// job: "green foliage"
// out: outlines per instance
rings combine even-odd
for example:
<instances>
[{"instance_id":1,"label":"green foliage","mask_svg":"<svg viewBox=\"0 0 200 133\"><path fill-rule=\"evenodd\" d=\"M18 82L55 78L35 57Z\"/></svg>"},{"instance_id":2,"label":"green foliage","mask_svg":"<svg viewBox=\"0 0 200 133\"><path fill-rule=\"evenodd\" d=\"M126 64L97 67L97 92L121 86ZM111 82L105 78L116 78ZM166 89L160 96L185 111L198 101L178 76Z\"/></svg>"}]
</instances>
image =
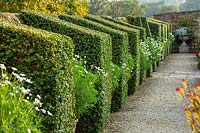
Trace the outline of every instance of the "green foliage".
<instances>
[{"instance_id":1,"label":"green foliage","mask_svg":"<svg viewBox=\"0 0 200 133\"><path fill-rule=\"evenodd\" d=\"M170 27L170 24L166 22L161 21L156 19L148 18L148 22L151 21L149 22L154 22L156 24L160 24L161 26L161 41L166 40L164 39L168 38L169 33L171 33L170 29L169 25Z\"/></svg>"},{"instance_id":2,"label":"green foliage","mask_svg":"<svg viewBox=\"0 0 200 133\"><path fill-rule=\"evenodd\" d=\"M131 77L132 72L133 73L135 65L135 60L133 59L131 54L129 53L127 57L128 59L128 66L124 66L124 69L127 68L128 72L127 71L128 75L128 79L132 78Z\"/></svg>"},{"instance_id":3,"label":"green foliage","mask_svg":"<svg viewBox=\"0 0 200 133\"><path fill-rule=\"evenodd\" d=\"M115 106L115 110L113 110L114 108L111 107L111 112L112 111L114 111L120 108L124 105L126 96L127 96L127 92L128 88L127 83L128 79L127 74L128 74L127 69L122 68L123 65L127 65L128 61L127 57L128 53L128 37L127 33L119 31L103 25L96 22L91 21L86 19L74 16L64 15L59 15L60 18L73 23L76 24L95 30L104 32L108 34L112 37L112 60L114 64L113 65L117 70L118 66L121 72L120 80L118 80L118 83L114 82L113 87L113 91L116 88L118 89L118 93L122 94L123 95L113 96L116 98L113 98L111 106ZM114 105L114 103L117 104L117 105ZM116 87L116 83L118 87ZM113 80L115 81L117 80ZM115 94L114 92L113 94ZM114 101L115 100L117 101Z\"/></svg>"},{"instance_id":4,"label":"green foliage","mask_svg":"<svg viewBox=\"0 0 200 133\"><path fill-rule=\"evenodd\" d=\"M119 83L121 76L122 71L120 67L114 64L112 64L112 76L113 90L114 90L119 87L121 86L119 86L120 84Z\"/></svg>"},{"instance_id":5,"label":"green foliage","mask_svg":"<svg viewBox=\"0 0 200 133\"><path fill-rule=\"evenodd\" d=\"M34 95L39 94L42 98L43 107L48 110L53 114L53 117L48 117L43 121L44 127L43 131L46 132L52 131L57 132L72 132L74 128L73 122L75 114L73 113L74 111L75 103L73 77L72 79L73 69L73 45L71 39L68 37L33 28L28 27L20 24L16 25L11 23L7 23L3 21L0 21L0 59L1 57L0 63L5 64L9 67L12 66L16 66L19 70L19 72L23 72L27 74L27 77L30 77L33 82L30 86L31 91ZM27 87L26 85L23 87Z\"/></svg>"},{"instance_id":6,"label":"green foliage","mask_svg":"<svg viewBox=\"0 0 200 133\"><path fill-rule=\"evenodd\" d=\"M160 46L159 41L152 38L147 38L146 45L147 48L149 52L147 53L148 59L152 64L159 61L161 57L161 52L163 48L163 47Z\"/></svg>"},{"instance_id":7,"label":"green foliage","mask_svg":"<svg viewBox=\"0 0 200 133\"><path fill-rule=\"evenodd\" d=\"M154 1L147 3L146 9L145 7L143 16L148 17L150 17L154 15L155 14L167 12L178 12L179 10L179 5L177 4L166 5L165 2L167 2L170 0L163 1L165 0L161 0L157 2L152 2Z\"/></svg>"},{"instance_id":8,"label":"green foliage","mask_svg":"<svg viewBox=\"0 0 200 133\"><path fill-rule=\"evenodd\" d=\"M150 30L151 34L154 39L161 39L161 24L148 20L147 20Z\"/></svg>"},{"instance_id":9,"label":"green foliage","mask_svg":"<svg viewBox=\"0 0 200 133\"><path fill-rule=\"evenodd\" d=\"M83 61L79 61L76 59L74 63L74 78L75 90L76 104L76 108L75 113L76 111L76 117L79 118L80 118L80 115L82 115L87 112L90 108L94 107L98 99L97 97L98 93L98 92L95 87L95 84L97 84L99 79L98 75L96 75L86 70L86 68L84 64L83 65Z\"/></svg>"},{"instance_id":10,"label":"green foliage","mask_svg":"<svg viewBox=\"0 0 200 133\"><path fill-rule=\"evenodd\" d=\"M128 23L129 23L133 25L137 25L135 26L141 27L146 29L146 36L148 37L152 37L149 25L147 21L147 18L143 17L139 17L127 16L127 19Z\"/></svg>"},{"instance_id":11,"label":"green foliage","mask_svg":"<svg viewBox=\"0 0 200 133\"><path fill-rule=\"evenodd\" d=\"M135 26L125 22L118 20L115 19L107 16L100 16L105 19L116 23L116 24L120 24L124 26L130 27L131 28L136 29L140 31L140 39L143 41L147 40L146 39L146 29L141 27Z\"/></svg>"},{"instance_id":12,"label":"green foliage","mask_svg":"<svg viewBox=\"0 0 200 133\"><path fill-rule=\"evenodd\" d=\"M104 129L107 124L110 112L111 99L112 83L111 84L112 79L111 74L112 48L111 37L108 35L101 32L96 31L85 28L59 19L48 15L30 13L26 12L22 12L20 15L21 19L27 24L39 28L54 32L70 36L73 40L75 47L75 54L80 55L81 58L85 58L83 57L86 56L86 67L90 69L90 65L93 65L103 70L103 72L100 81L101 81L97 87L99 96L100 97L96 105L85 114L79 120L78 129L80 125L84 125L88 132L100 132ZM92 122L92 127L91 125Z\"/></svg>"},{"instance_id":13,"label":"green foliage","mask_svg":"<svg viewBox=\"0 0 200 133\"><path fill-rule=\"evenodd\" d=\"M0 3L0 11L3 12L13 12L15 13L20 11L23 10L38 12L42 12L50 14L57 14L62 13L69 14L86 15L87 13L87 3L85 0L81 1L83 0L17 0L19 1L13 0L1 0Z\"/></svg>"},{"instance_id":14,"label":"green foliage","mask_svg":"<svg viewBox=\"0 0 200 133\"><path fill-rule=\"evenodd\" d=\"M114 17L123 17L127 16L130 11L132 7L131 3L130 5L131 1L110 1L110 3L111 11L107 13L109 14L104 14L106 15Z\"/></svg>"},{"instance_id":15,"label":"green foliage","mask_svg":"<svg viewBox=\"0 0 200 133\"><path fill-rule=\"evenodd\" d=\"M149 59L149 54L150 56L151 52L149 49L149 47L148 47L146 42L142 42L140 43L141 49L141 69L140 67L141 71L140 69L141 74L140 72L141 77L140 75L140 81L141 83L145 80L147 75L147 71L151 69L151 63Z\"/></svg>"},{"instance_id":16,"label":"green foliage","mask_svg":"<svg viewBox=\"0 0 200 133\"><path fill-rule=\"evenodd\" d=\"M195 26L197 24L197 20L195 19L196 18L190 15L183 15L185 16L180 16L177 21L178 21L177 24L177 25L179 28L186 27L187 29L187 35L192 35L190 36L194 35L195 31L196 31Z\"/></svg>"},{"instance_id":17,"label":"green foliage","mask_svg":"<svg viewBox=\"0 0 200 133\"><path fill-rule=\"evenodd\" d=\"M146 6L146 4L142 4L140 5L138 0L134 0L130 3L132 7L132 8L129 13L128 15L135 16L139 16L143 13Z\"/></svg>"},{"instance_id":18,"label":"green foliage","mask_svg":"<svg viewBox=\"0 0 200 133\"><path fill-rule=\"evenodd\" d=\"M98 16L88 15L84 17L86 18L86 19L94 21L102 24L113 28L119 30L123 31L128 33L129 45L129 51L132 56L132 57L135 61L135 65L131 78L128 83L129 83L129 88L128 93L131 94L137 89L139 85L140 75L140 56L139 35L139 31L135 29L118 24L115 23L102 18Z\"/></svg>"},{"instance_id":19,"label":"green foliage","mask_svg":"<svg viewBox=\"0 0 200 133\"><path fill-rule=\"evenodd\" d=\"M108 0L90 0L89 5L89 12L90 14L99 15L104 15L108 13L108 11L109 13L111 9L110 4Z\"/></svg>"},{"instance_id":20,"label":"green foliage","mask_svg":"<svg viewBox=\"0 0 200 133\"><path fill-rule=\"evenodd\" d=\"M40 129L41 127L41 116L36 112L35 107L34 103L26 99L30 99L32 98L30 90L28 89L23 88L23 82L19 81L19 79L13 78L14 76L10 74L7 73L6 68L3 64L0 64L0 91L1 89L0 98L0 132L4 133L5 132L14 132L18 133L27 132L29 131L37 133L41 133ZM24 79L28 80L24 77L19 77L19 75L18 74L18 78ZM16 76L16 73L12 73L15 74Z\"/></svg>"}]
</instances>

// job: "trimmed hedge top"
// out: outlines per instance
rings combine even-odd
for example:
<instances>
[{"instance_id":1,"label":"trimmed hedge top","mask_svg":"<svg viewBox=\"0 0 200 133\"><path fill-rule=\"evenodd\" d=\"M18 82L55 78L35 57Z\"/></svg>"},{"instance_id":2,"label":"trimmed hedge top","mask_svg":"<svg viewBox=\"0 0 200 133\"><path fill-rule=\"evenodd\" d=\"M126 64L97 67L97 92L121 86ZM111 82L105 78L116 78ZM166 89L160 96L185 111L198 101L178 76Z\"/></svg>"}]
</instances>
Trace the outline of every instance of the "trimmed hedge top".
<instances>
[{"instance_id":1,"label":"trimmed hedge top","mask_svg":"<svg viewBox=\"0 0 200 133\"><path fill-rule=\"evenodd\" d=\"M53 113L53 117L47 117L44 122L44 132L69 132L73 131L74 126L73 123L75 115L74 110L75 105L73 77L73 47L72 41L69 37L33 28L28 27L24 25L18 24L18 25L1 21L0 22L0 59L1 57L0 63L6 64L8 67L16 67L19 71L24 73L33 80L33 84L29 86L33 94L37 94L41 95L42 99L43 107Z\"/></svg>"},{"instance_id":2,"label":"trimmed hedge top","mask_svg":"<svg viewBox=\"0 0 200 133\"><path fill-rule=\"evenodd\" d=\"M128 78L127 69L122 68L128 64L128 57L127 59L128 53L128 37L127 33L117 30L111 28L103 25L99 23L88 20L80 17L68 15L60 15L59 18L82 26L88 27L88 28L104 32L111 35L112 39L112 59L113 63L119 65L119 66L121 69L122 70L120 78L122 80L118 81L119 85L119 87L115 89L116 88L113 88L113 92L111 108L111 112L116 111L123 107L124 104L126 99L128 88L128 84L127 86L128 80ZM118 92L116 96L114 92ZM82 125L83 128L84 123L84 121L81 125Z\"/></svg>"},{"instance_id":3,"label":"trimmed hedge top","mask_svg":"<svg viewBox=\"0 0 200 133\"><path fill-rule=\"evenodd\" d=\"M135 67L133 72L132 77L129 83L129 88L128 93L131 94L139 87L140 73L140 49L139 42L140 34L139 30L133 29L129 27L121 25L122 24L117 24L108 20L102 18L98 16L92 15L89 15L85 16L86 19L94 21L102 24L113 28L119 30L123 31L128 33L129 43L129 52L130 52L132 56L135 61Z\"/></svg>"},{"instance_id":4,"label":"trimmed hedge top","mask_svg":"<svg viewBox=\"0 0 200 133\"><path fill-rule=\"evenodd\" d=\"M128 16L126 17L128 21L128 23L129 23L133 25L134 25L145 28L146 29L147 37L151 37L152 36L151 33L148 22L147 23L147 18L145 17L138 17Z\"/></svg>"},{"instance_id":5,"label":"trimmed hedge top","mask_svg":"<svg viewBox=\"0 0 200 133\"><path fill-rule=\"evenodd\" d=\"M119 20L117 20L108 16L100 16L103 18L107 20L109 20L118 24L120 24L124 26L130 27L134 29L136 29L140 31L140 37L144 42L146 39L146 29L145 28L133 25L130 24Z\"/></svg>"},{"instance_id":6,"label":"trimmed hedge top","mask_svg":"<svg viewBox=\"0 0 200 133\"><path fill-rule=\"evenodd\" d=\"M82 26L95 30L103 32L111 35L112 39L112 59L113 63L114 63L121 66L124 63L128 64L127 63L127 61L126 56L127 58L128 37L127 33L117 30L111 28L95 22L76 16L66 15L59 15L59 18L73 23L78 25Z\"/></svg>"},{"instance_id":7,"label":"trimmed hedge top","mask_svg":"<svg viewBox=\"0 0 200 133\"><path fill-rule=\"evenodd\" d=\"M112 85L111 81L112 81L111 77L112 73L111 69L112 55L112 46L111 39L110 35L100 32L96 31L70 23L55 17L48 15L40 14L36 14L28 12L21 12L20 16L26 24L39 28L58 33L70 36L72 38L75 45L75 53L79 55L83 58L86 56L85 60L87 61L86 65L87 63L88 68L91 68L88 66L93 65L97 67L97 68L100 67L104 73L102 74L101 78L102 78L98 88L100 100L99 100L94 108L89 111L89 116L96 120L92 122L94 127L99 127L87 132L97 132L102 131L105 127L107 123L109 117L110 111L111 99Z\"/></svg>"},{"instance_id":8,"label":"trimmed hedge top","mask_svg":"<svg viewBox=\"0 0 200 133\"><path fill-rule=\"evenodd\" d=\"M97 42L101 43L105 43L109 45L111 45L110 40L111 40L110 36L104 33L88 29L89 28L82 27L69 22L67 22L58 18L45 14L39 14L28 12L21 12L19 15L24 22L25 24L38 28L50 31L61 34L70 36L73 40L76 46L75 47L75 54L79 54L83 59L84 57L85 56L90 58L86 58L88 66L89 65L94 65L99 67L101 62L99 62L101 56L97 56L101 53L97 48L94 47L99 47L97 44ZM90 45L91 49L93 48L97 50L92 50L91 51L84 49L86 47L90 47L86 45ZM80 47L85 47L83 49Z\"/></svg>"}]
</instances>

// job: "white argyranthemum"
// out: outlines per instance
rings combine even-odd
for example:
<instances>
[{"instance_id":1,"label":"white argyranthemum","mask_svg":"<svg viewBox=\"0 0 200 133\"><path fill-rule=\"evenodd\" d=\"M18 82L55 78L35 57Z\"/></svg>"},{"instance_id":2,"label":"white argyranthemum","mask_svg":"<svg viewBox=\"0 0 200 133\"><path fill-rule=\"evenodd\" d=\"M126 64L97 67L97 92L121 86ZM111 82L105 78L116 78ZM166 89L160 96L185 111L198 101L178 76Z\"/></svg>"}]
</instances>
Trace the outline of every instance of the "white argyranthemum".
<instances>
[{"instance_id":1,"label":"white argyranthemum","mask_svg":"<svg viewBox=\"0 0 200 133\"><path fill-rule=\"evenodd\" d=\"M49 116L53 116L53 114L51 112L47 111L47 113Z\"/></svg>"},{"instance_id":2,"label":"white argyranthemum","mask_svg":"<svg viewBox=\"0 0 200 133\"><path fill-rule=\"evenodd\" d=\"M17 71L18 69L14 67L12 67L10 68L14 71Z\"/></svg>"},{"instance_id":3,"label":"white argyranthemum","mask_svg":"<svg viewBox=\"0 0 200 133\"><path fill-rule=\"evenodd\" d=\"M6 68L4 64L0 64L0 68L6 70Z\"/></svg>"},{"instance_id":4,"label":"white argyranthemum","mask_svg":"<svg viewBox=\"0 0 200 133\"><path fill-rule=\"evenodd\" d=\"M33 103L36 105L39 105L41 108L42 104L41 101L37 98L36 97Z\"/></svg>"},{"instance_id":5,"label":"white argyranthemum","mask_svg":"<svg viewBox=\"0 0 200 133\"><path fill-rule=\"evenodd\" d=\"M41 109L41 112L45 114L46 114L46 110L45 109Z\"/></svg>"},{"instance_id":6,"label":"white argyranthemum","mask_svg":"<svg viewBox=\"0 0 200 133\"><path fill-rule=\"evenodd\" d=\"M27 129L27 133L31 133L31 129Z\"/></svg>"}]
</instances>

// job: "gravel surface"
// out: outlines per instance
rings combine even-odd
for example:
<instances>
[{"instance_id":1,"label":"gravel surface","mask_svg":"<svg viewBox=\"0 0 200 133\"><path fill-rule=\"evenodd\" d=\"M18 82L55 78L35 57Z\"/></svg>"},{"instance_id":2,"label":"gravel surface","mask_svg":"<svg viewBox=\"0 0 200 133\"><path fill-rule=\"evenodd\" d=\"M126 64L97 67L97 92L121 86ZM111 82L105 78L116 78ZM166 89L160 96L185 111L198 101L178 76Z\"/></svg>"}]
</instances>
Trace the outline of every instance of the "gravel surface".
<instances>
[{"instance_id":1,"label":"gravel surface","mask_svg":"<svg viewBox=\"0 0 200 133\"><path fill-rule=\"evenodd\" d=\"M195 54L171 54L159 67L156 72L153 73L153 77L147 79L139 88L134 95L128 97L126 105L121 111L111 114L110 121L108 125L107 129L105 129L105 133L191 133L190 129L187 124L187 120L184 113L183 109L185 105L182 101L180 101L175 91L176 87L180 86L182 79L186 79L189 83L189 87L192 88L196 83L200 82L200 72L197 67L197 59Z\"/></svg>"}]
</instances>

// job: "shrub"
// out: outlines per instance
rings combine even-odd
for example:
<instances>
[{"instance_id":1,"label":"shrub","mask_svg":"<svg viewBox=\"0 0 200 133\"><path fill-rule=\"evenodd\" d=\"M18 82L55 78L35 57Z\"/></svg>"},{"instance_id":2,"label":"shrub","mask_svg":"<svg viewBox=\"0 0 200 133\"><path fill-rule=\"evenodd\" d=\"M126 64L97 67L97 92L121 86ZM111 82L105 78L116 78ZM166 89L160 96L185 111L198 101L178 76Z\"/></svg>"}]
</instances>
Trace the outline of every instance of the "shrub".
<instances>
[{"instance_id":1,"label":"shrub","mask_svg":"<svg viewBox=\"0 0 200 133\"><path fill-rule=\"evenodd\" d=\"M90 65L93 65L103 70L104 72L101 77L100 82L97 89L100 97L97 103L94 108L90 109L91 110L82 116L79 120L78 126L84 124L86 132L100 132L104 129L107 124L110 112L111 99L112 85L111 80L112 82L111 75L111 65L112 53L111 38L110 36L101 32L96 31L88 29L84 27L79 26L51 16L42 14L37 14L26 12L21 12L20 15L21 19L28 25L54 32L70 36L73 40L75 47L75 54L80 55L81 58L85 58L83 57L86 56L85 61L86 59L86 67L90 69ZM95 72L95 70L92 71Z\"/></svg>"},{"instance_id":2,"label":"shrub","mask_svg":"<svg viewBox=\"0 0 200 133\"><path fill-rule=\"evenodd\" d=\"M130 27L131 28L136 29L140 31L140 39L143 41L147 40L146 39L146 29L141 27L135 26L125 22L118 20L115 19L108 16L100 16L103 18L110 21L114 22L118 24L120 24L124 26Z\"/></svg>"},{"instance_id":3,"label":"shrub","mask_svg":"<svg viewBox=\"0 0 200 133\"><path fill-rule=\"evenodd\" d=\"M76 118L79 119L81 115L82 115L87 112L90 108L94 107L98 99L98 97L97 99L98 92L95 87L95 84L99 82L99 78L98 75L96 75L88 71L87 70L85 65L83 62L85 61L80 60L75 58L74 67L74 80L75 88L76 106L75 112L76 114Z\"/></svg>"},{"instance_id":4,"label":"shrub","mask_svg":"<svg viewBox=\"0 0 200 133\"><path fill-rule=\"evenodd\" d=\"M152 37L149 25L147 21L147 18L145 17L139 17L127 16L127 19L128 23L133 24L131 25L136 25L136 26L145 28L146 30L147 37Z\"/></svg>"},{"instance_id":5,"label":"shrub","mask_svg":"<svg viewBox=\"0 0 200 133\"><path fill-rule=\"evenodd\" d=\"M123 107L127 94L128 88L127 81L128 83L127 71L126 69L122 69L123 64L127 65L128 61L127 57L128 51L128 37L127 33L119 31L95 22L82 18L74 16L64 15L60 15L59 18L73 23L82 26L95 30L103 32L109 34L112 38L112 62L114 63L113 66L114 66L113 69L119 71L120 75L117 74L118 76L116 77L120 76L119 80L115 78L114 77L113 84L113 92L114 90L113 95L117 94L117 96L112 96L115 98L112 98L111 111L115 111L122 107ZM115 73L114 76L116 73L116 71L112 71ZM118 80L117 82L115 81Z\"/></svg>"},{"instance_id":6,"label":"shrub","mask_svg":"<svg viewBox=\"0 0 200 133\"><path fill-rule=\"evenodd\" d=\"M148 20L146 21L148 22L151 34L154 39L161 39L161 25L158 23Z\"/></svg>"},{"instance_id":7,"label":"shrub","mask_svg":"<svg viewBox=\"0 0 200 133\"><path fill-rule=\"evenodd\" d=\"M131 28L129 27L123 26L119 24L114 23L97 16L92 15L89 15L85 16L86 19L94 21L102 24L113 28L119 30L123 31L128 33L129 49L129 54L130 52L132 56L135 61L134 69L132 75L131 73L131 78L128 83L129 87L128 93L130 94L134 93L135 90L139 87L140 77L140 54L139 37L139 31Z\"/></svg>"},{"instance_id":8,"label":"shrub","mask_svg":"<svg viewBox=\"0 0 200 133\"><path fill-rule=\"evenodd\" d=\"M166 40L164 39L168 38L169 33L171 33L171 31L170 31L168 26L170 26L170 24L166 22L162 21L156 19L148 18L148 21L154 22L160 24L161 26L161 34L162 40Z\"/></svg>"},{"instance_id":9,"label":"shrub","mask_svg":"<svg viewBox=\"0 0 200 133\"><path fill-rule=\"evenodd\" d=\"M146 42L142 42L140 43L141 49L141 66L140 70L141 68L140 73L141 71L140 76L141 74L140 79L141 84L146 78L146 76L151 76L152 71L150 71L151 67L151 63L149 59L149 55L151 55L151 53L150 48L149 50ZM148 72L149 69L149 74Z\"/></svg>"},{"instance_id":10,"label":"shrub","mask_svg":"<svg viewBox=\"0 0 200 133\"><path fill-rule=\"evenodd\" d=\"M50 131L59 132L72 132L74 128L73 121L74 123L74 108L75 104L74 99L74 88L72 75L73 73L73 45L71 39L68 37L57 34L52 33L45 31L32 28L20 24L16 25L11 23L7 23L3 21L0 21L0 59L1 57L0 63L5 64L9 69L11 65L12 66L16 66L19 70L19 72L23 72L27 74L27 77L30 77L33 82L30 86L32 93L41 95L44 108L53 113L53 117L48 117L43 121L44 127L43 131L46 132Z\"/></svg>"},{"instance_id":11,"label":"shrub","mask_svg":"<svg viewBox=\"0 0 200 133\"><path fill-rule=\"evenodd\" d=\"M5 68L4 64L0 64L0 91L1 89L0 98L0 132L15 132L19 133L22 132L26 132L33 131L31 132L41 133L40 129L41 127L41 116L38 115L36 109L34 108L38 108L38 107L34 105L35 104L29 100L33 97L29 89L25 89L23 86L23 82L25 82L21 80L27 80L29 83L29 79L28 79L23 75L23 77L19 76L23 74L17 74L15 71L12 75L7 73L6 66ZM15 78L14 75L16 76L17 75L19 77Z\"/></svg>"}]
</instances>

